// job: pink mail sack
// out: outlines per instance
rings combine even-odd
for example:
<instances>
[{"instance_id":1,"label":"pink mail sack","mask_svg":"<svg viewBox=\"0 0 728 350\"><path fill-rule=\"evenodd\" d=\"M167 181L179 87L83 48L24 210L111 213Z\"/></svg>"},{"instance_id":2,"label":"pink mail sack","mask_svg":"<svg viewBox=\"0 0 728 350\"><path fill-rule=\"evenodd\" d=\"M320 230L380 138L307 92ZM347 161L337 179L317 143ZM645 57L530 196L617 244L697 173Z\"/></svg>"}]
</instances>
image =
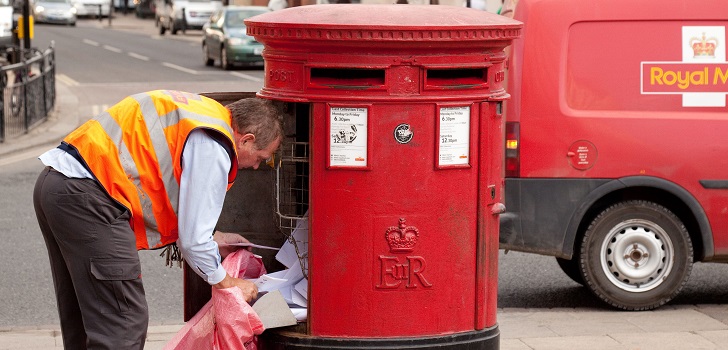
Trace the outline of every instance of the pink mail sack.
<instances>
[{"instance_id":1,"label":"pink mail sack","mask_svg":"<svg viewBox=\"0 0 728 350\"><path fill-rule=\"evenodd\" d=\"M165 346L165 350L211 349L216 350L257 350L255 338L264 331L262 322L249 304L245 301L241 290L236 287L219 289L212 287L212 299L191 319L184 326ZM262 260L246 250L241 249L227 256L222 264L226 271L233 277L249 279L257 278L266 273Z\"/></svg>"}]
</instances>

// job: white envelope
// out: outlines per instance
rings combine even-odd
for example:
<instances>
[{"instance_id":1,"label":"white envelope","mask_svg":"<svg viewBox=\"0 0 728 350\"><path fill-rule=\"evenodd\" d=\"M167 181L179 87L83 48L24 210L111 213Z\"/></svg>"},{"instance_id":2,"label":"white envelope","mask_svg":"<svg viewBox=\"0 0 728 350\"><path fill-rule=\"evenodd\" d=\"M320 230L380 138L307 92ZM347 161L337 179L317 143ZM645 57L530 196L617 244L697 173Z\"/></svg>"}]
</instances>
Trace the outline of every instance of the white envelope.
<instances>
[{"instance_id":1,"label":"white envelope","mask_svg":"<svg viewBox=\"0 0 728 350\"><path fill-rule=\"evenodd\" d=\"M303 257L307 256L308 244L308 221L307 212L302 219L297 220L296 227L291 234L291 236L296 242L298 248L298 252ZM296 247L287 239L275 257L280 263L289 268L299 261L299 257L296 251Z\"/></svg>"},{"instance_id":2,"label":"white envelope","mask_svg":"<svg viewBox=\"0 0 728 350\"><path fill-rule=\"evenodd\" d=\"M253 281L257 288L259 292L268 292L276 290L285 285L288 280L284 277L288 271L288 269L260 276L259 278Z\"/></svg>"}]
</instances>

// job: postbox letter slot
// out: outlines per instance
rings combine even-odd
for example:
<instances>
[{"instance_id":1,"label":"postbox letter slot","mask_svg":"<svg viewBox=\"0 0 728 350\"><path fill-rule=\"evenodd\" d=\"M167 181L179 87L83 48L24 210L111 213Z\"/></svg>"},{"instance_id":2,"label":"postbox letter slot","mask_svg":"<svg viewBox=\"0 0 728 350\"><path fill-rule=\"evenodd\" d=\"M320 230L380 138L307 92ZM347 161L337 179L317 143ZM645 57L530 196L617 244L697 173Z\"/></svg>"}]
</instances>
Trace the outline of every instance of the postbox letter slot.
<instances>
[{"instance_id":1,"label":"postbox letter slot","mask_svg":"<svg viewBox=\"0 0 728 350\"><path fill-rule=\"evenodd\" d=\"M426 74L426 85L433 87L463 88L480 87L487 83L487 68L459 68L457 69L449 68L447 69L427 69Z\"/></svg>"},{"instance_id":2,"label":"postbox letter slot","mask_svg":"<svg viewBox=\"0 0 728 350\"><path fill-rule=\"evenodd\" d=\"M324 86L333 88L344 89L358 89L384 86L385 82L385 69L363 69L341 68L311 68L310 73L310 83L314 85Z\"/></svg>"}]
</instances>

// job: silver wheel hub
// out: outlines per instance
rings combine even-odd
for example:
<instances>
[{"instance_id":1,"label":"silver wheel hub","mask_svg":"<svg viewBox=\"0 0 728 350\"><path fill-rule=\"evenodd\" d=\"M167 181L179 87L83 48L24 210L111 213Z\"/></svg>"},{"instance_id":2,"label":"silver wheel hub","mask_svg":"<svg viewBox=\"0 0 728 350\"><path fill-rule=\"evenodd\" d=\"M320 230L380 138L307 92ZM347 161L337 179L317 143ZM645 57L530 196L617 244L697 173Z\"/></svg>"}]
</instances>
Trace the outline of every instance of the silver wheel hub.
<instances>
[{"instance_id":1,"label":"silver wheel hub","mask_svg":"<svg viewBox=\"0 0 728 350\"><path fill-rule=\"evenodd\" d=\"M672 268L674 259L674 247L668 235L661 227L650 221L638 219L624 221L611 229L602 244L600 263L604 272L613 284L623 290L634 292L644 292L655 288L660 285L669 274Z\"/></svg>"}]
</instances>

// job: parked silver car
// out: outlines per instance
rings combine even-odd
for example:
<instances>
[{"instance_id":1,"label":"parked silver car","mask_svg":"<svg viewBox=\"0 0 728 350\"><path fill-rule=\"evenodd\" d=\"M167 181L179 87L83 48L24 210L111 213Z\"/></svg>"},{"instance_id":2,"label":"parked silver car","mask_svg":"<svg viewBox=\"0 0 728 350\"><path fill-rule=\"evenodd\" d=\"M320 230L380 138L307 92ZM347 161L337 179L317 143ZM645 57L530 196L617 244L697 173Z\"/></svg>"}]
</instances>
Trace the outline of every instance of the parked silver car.
<instances>
[{"instance_id":1,"label":"parked silver car","mask_svg":"<svg viewBox=\"0 0 728 350\"><path fill-rule=\"evenodd\" d=\"M36 23L54 23L65 24L75 26L77 18L77 9L73 5L70 0L36 0L33 5L33 9L34 19Z\"/></svg>"},{"instance_id":2,"label":"parked silver car","mask_svg":"<svg viewBox=\"0 0 728 350\"><path fill-rule=\"evenodd\" d=\"M164 35L168 29L174 36L180 30L184 31L188 29L200 30L209 17L223 6L221 1L217 0L156 0L155 5L155 11L156 25L158 26L160 35Z\"/></svg>"}]
</instances>

